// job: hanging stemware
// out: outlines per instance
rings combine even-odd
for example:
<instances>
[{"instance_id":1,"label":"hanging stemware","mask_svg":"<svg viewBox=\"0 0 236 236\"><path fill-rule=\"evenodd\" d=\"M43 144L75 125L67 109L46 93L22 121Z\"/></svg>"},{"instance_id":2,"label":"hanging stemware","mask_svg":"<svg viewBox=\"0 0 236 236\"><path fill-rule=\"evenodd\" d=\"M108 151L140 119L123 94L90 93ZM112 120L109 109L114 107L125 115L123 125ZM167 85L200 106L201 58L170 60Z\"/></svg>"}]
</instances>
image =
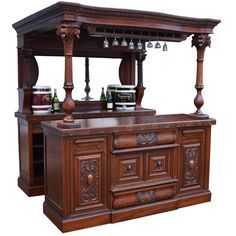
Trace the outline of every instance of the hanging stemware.
<instances>
[{"instance_id":1,"label":"hanging stemware","mask_svg":"<svg viewBox=\"0 0 236 236\"><path fill-rule=\"evenodd\" d=\"M149 33L149 40L147 44L148 49L149 48L152 48L153 46L152 42L150 40L150 31Z\"/></svg>"},{"instance_id":2,"label":"hanging stemware","mask_svg":"<svg viewBox=\"0 0 236 236\"><path fill-rule=\"evenodd\" d=\"M109 40L108 42L107 38L106 36L103 42L103 48L109 48Z\"/></svg>"},{"instance_id":3,"label":"hanging stemware","mask_svg":"<svg viewBox=\"0 0 236 236\"><path fill-rule=\"evenodd\" d=\"M117 37L115 37L112 43L112 46L119 46L119 43L117 39L115 38Z\"/></svg>"},{"instance_id":4,"label":"hanging stemware","mask_svg":"<svg viewBox=\"0 0 236 236\"><path fill-rule=\"evenodd\" d=\"M142 43L140 39L139 38L139 42L137 44L137 48L138 50L142 50Z\"/></svg>"},{"instance_id":5,"label":"hanging stemware","mask_svg":"<svg viewBox=\"0 0 236 236\"><path fill-rule=\"evenodd\" d=\"M166 41L163 46L163 51L168 51L168 47L166 43Z\"/></svg>"}]
</instances>

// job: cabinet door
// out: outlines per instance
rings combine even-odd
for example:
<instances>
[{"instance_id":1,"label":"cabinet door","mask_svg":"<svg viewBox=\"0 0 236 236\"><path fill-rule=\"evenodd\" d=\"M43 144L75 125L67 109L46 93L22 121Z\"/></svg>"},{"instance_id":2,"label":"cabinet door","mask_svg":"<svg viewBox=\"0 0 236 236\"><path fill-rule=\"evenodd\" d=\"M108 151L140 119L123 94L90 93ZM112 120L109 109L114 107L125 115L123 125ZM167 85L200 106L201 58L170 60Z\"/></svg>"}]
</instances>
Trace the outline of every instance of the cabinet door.
<instances>
[{"instance_id":1,"label":"cabinet door","mask_svg":"<svg viewBox=\"0 0 236 236\"><path fill-rule=\"evenodd\" d=\"M106 150L107 146L106 142L106 138L95 138L93 139L77 139L72 141L72 178L72 209L74 213L82 212L84 210L93 210L102 208L106 207L107 203L107 189L106 166L107 152Z\"/></svg>"},{"instance_id":2,"label":"cabinet door","mask_svg":"<svg viewBox=\"0 0 236 236\"><path fill-rule=\"evenodd\" d=\"M204 166L204 152L205 134L204 129L198 129L194 130L182 130L182 140L180 160L180 164L179 168L180 172L180 192L197 190L203 188Z\"/></svg>"}]
</instances>

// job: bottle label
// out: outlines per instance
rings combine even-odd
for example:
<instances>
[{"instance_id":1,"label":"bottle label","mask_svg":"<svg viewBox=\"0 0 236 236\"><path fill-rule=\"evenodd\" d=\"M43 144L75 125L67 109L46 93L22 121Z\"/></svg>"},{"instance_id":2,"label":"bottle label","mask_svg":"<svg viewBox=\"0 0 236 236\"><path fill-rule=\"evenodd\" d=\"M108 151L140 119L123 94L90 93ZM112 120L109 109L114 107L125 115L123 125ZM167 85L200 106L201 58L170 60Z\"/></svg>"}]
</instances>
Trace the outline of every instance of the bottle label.
<instances>
[{"instance_id":1,"label":"bottle label","mask_svg":"<svg viewBox=\"0 0 236 236\"><path fill-rule=\"evenodd\" d=\"M53 106L53 110L55 111L59 111L59 103L54 103Z\"/></svg>"},{"instance_id":2,"label":"bottle label","mask_svg":"<svg viewBox=\"0 0 236 236\"><path fill-rule=\"evenodd\" d=\"M113 109L113 103L107 103L107 109Z\"/></svg>"}]
</instances>

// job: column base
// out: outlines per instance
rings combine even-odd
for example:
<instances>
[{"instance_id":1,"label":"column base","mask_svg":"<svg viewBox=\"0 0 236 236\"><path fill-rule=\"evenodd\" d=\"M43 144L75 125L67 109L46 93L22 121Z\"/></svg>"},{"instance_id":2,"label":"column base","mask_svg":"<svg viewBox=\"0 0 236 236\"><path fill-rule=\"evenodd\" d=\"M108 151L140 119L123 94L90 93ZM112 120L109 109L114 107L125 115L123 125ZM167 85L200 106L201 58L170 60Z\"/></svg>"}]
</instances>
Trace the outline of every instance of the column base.
<instances>
[{"instance_id":1,"label":"column base","mask_svg":"<svg viewBox=\"0 0 236 236\"><path fill-rule=\"evenodd\" d=\"M191 113L192 116L193 114L193 116L198 118L201 119L209 119L209 115L205 114L201 113L203 114Z\"/></svg>"},{"instance_id":2,"label":"column base","mask_svg":"<svg viewBox=\"0 0 236 236\"><path fill-rule=\"evenodd\" d=\"M80 128L81 126L80 122L79 121L75 121L72 123L66 123L62 121L58 121L60 122L57 122L57 127L64 129L69 129Z\"/></svg>"}]
</instances>

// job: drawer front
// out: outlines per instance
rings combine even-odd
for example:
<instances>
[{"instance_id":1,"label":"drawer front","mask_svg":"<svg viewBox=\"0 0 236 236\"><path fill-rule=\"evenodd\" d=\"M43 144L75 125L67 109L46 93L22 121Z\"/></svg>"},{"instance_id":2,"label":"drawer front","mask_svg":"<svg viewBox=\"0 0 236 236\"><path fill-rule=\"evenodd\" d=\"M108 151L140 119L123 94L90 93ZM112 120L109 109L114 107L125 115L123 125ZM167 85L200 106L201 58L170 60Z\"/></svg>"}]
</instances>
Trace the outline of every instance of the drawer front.
<instances>
[{"instance_id":1,"label":"drawer front","mask_svg":"<svg viewBox=\"0 0 236 236\"><path fill-rule=\"evenodd\" d=\"M172 149L162 149L160 150L150 151L146 153L145 154L145 161L146 165L145 174L145 178L146 180L151 179L160 179L171 178L172 175L171 166L173 166L174 150Z\"/></svg>"},{"instance_id":2,"label":"drawer front","mask_svg":"<svg viewBox=\"0 0 236 236\"><path fill-rule=\"evenodd\" d=\"M76 154L84 154L98 152L104 151L106 147L105 146L104 142L104 138L91 138L87 139L75 139L73 142L73 153Z\"/></svg>"},{"instance_id":3,"label":"drawer front","mask_svg":"<svg viewBox=\"0 0 236 236\"><path fill-rule=\"evenodd\" d=\"M137 190L123 192L115 193L113 195L113 208L116 209L133 206L139 205L152 202L160 201L162 200L171 198L175 196L176 192L176 183L172 183L170 184L169 184L147 188L135 189Z\"/></svg>"},{"instance_id":4,"label":"drawer front","mask_svg":"<svg viewBox=\"0 0 236 236\"><path fill-rule=\"evenodd\" d=\"M174 130L164 130L160 131L157 131L149 133L142 133L126 134L116 135L114 139L114 148L116 149L133 148L147 146L161 145L170 144L176 143L176 131Z\"/></svg>"},{"instance_id":5,"label":"drawer front","mask_svg":"<svg viewBox=\"0 0 236 236\"><path fill-rule=\"evenodd\" d=\"M123 184L132 182L136 181L135 182L141 181L143 178L143 156L144 155L136 153L138 154L118 155L113 157L115 162L115 184Z\"/></svg>"}]
</instances>

